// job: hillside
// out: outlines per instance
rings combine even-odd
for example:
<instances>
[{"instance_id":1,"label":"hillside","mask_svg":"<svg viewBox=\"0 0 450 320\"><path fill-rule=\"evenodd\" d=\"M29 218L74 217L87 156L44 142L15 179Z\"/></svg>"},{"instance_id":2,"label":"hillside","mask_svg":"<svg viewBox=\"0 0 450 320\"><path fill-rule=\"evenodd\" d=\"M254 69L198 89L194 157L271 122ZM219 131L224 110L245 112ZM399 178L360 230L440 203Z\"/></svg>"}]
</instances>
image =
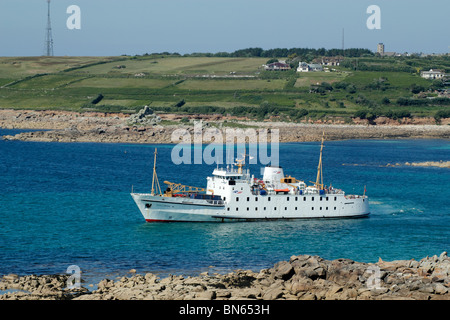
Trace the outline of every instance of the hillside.
<instances>
[{"instance_id":1,"label":"hillside","mask_svg":"<svg viewBox=\"0 0 450 320\"><path fill-rule=\"evenodd\" d=\"M434 117L438 120L448 117L450 100L449 96L439 96L437 90L445 89L442 83L421 78L420 71L438 68L450 72L450 56L420 58L416 57L370 57L348 58L339 66L330 68L329 72L264 71L263 65L268 61L268 57L243 57L189 56L153 54L142 56L98 57L0 57L0 109L16 109L117 112L134 113L145 105L160 113L197 114L217 113L259 120L268 119L286 121L327 120L331 119L349 122L355 117L372 120L382 116L395 120L404 117Z\"/></svg>"}]
</instances>

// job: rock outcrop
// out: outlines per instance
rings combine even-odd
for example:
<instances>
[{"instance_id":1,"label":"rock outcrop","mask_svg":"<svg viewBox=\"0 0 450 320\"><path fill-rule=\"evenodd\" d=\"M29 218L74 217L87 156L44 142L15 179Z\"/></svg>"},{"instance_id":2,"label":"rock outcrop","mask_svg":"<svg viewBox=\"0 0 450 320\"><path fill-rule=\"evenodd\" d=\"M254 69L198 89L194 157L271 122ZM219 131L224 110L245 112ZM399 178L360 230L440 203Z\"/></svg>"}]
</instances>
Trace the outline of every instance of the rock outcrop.
<instances>
[{"instance_id":1,"label":"rock outcrop","mask_svg":"<svg viewBox=\"0 0 450 320\"><path fill-rule=\"evenodd\" d=\"M128 124L129 126L138 125L150 126L157 125L160 121L161 123L161 117L153 113L153 111L147 106L146 106L137 113L130 116L128 120Z\"/></svg>"},{"instance_id":2,"label":"rock outcrop","mask_svg":"<svg viewBox=\"0 0 450 320\"><path fill-rule=\"evenodd\" d=\"M225 274L210 274L206 272L194 277L188 277L172 275L161 279L151 272L143 275L134 273L129 277L122 277L116 280L106 279L99 282L96 289L91 291L84 288L71 290L65 289L68 276L63 275L43 276L29 276L5 275L0 281L0 290L14 290L0 296L4 300L14 299L25 300L45 299L62 300L72 299L77 300L234 300L238 299L269 300L439 300L450 300L450 259L445 251L439 256L425 257L419 261L413 260L399 260L387 262L380 259L377 263L361 263L349 259L325 260L320 257L307 255L292 256L289 261L282 261L269 268L256 272L249 270L239 270Z\"/></svg>"},{"instance_id":3,"label":"rock outcrop","mask_svg":"<svg viewBox=\"0 0 450 320\"><path fill-rule=\"evenodd\" d=\"M60 111L0 110L0 127L7 129L35 129L35 132L24 132L13 136L9 135L2 137L6 140L36 141L49 142L95 142L118 143L179 143L171 137L176 129L184 129L187 134L191 134L191 142L194 139L192 135L194 128L194 124L180 120L188 118L177 115L165 114L157 115L147 106L135 114L87 112L81 113L76 112ZM227 118L221 115L192 115L190 120L203 120L203 143L210 143L205 134L206 130L218 130L226 142L225 130L265 129L267 133L278 130L279 142L293 142L320 141L324 132L327 140L370 139L450 139L450 125L430 125L416 124L394 125L376 125L331 123L319 121L315 123L263 122L241 121L228 123L231 117ZM267 134L268 142L272 134Z\"/></svg>"}]
</instances>

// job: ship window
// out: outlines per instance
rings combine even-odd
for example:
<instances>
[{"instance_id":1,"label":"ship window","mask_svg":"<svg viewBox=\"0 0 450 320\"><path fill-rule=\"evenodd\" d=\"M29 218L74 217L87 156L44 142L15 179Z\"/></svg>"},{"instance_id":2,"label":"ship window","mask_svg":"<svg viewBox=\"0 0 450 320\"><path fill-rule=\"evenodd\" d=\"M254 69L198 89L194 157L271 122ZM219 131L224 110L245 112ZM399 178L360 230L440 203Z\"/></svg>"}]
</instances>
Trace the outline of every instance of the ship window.
<instances>
[{"instance_id":1,"label":"ship window","mask_svg":"<svg viewBox=\"0 0 450 320\"><path fill-rule=\"evenodd\" d=\"M328 210L328 207L326 207L326 210Z\"/></svg>"},{"instance_id":2,"label":"ship window","mask_svg":"<svg viewBox=\"0 0 450 320\"><path fill-rule=\"evenodd\" d=\"M336 210L336 207L334 207L334 210Z\"/></svg>"},{"instance_id":3,"label":"ship window","mask_svg":"<svg viewBox=\"0 0 450 320\"><path fill-rule=\"evenodd\" d=\"M330 200L328 199L330 198L326 197L326 201Z\"/></svg>"},{"instance_id":4,"label":"ship window","mask_svg":"<svg viewBox=\"0 0 450 320\"><path fill-rule=\"evenodd\" d=\"M236 211L238 211L238 207L236 207Z\"/></svg>"},{"instance_id":5,"label":"ship window","mask_svg":"<svg viewBox=\"0 0 450 320\"><path fill-rule=\"evenodd\" d=\"M259 210L257 209L259 208L255 207L255 211Z\"/></svg>"},{"instance_id":6,"label":"ship window","mask_svg":"<svg viewBox=\"0 0 450 320\"><path fill-rule=\"evenodd\" d=\"M230 208L228 206L227 211L230 211Z\"/></svg>"},{"instance_id":7,"label":"ship window","mask_svg":"<svg viewBox=\"0 0 450 320\"><path fill-rule=\"evenodd\" d=\"M314 197L312 197L311 200L314 201Z\"/></svg>"},{"instance_id":8,"label":"ship window","mask_svg":"<svg viewBox=\"0 0 450 320\"><path fill-rule=\"evenodd\" d=\"M322 197L320 197L320 201L322 201Z\"/></svg>"},{"instance_id":9,"label":"ship window","mask_svg":"<svg viewBox=\"0 0 450 320\"><path fill-rule=\"evenodd\" d=\"M239 197L236 197L236 201L239 201Z\"/></svg>"},{"instance_id":10,"label":"ship window","mask_svg":"<svg viewBox=\"0 0 450 320\"><path fill-rule=\"evenodd\" d=\"M264 207L263 209L265 212L266 208L266 207Z\"/></svg>"},{"instance_id":11,"label":"ship window","mask_svg":"<svg viewBox=\"0 0 450 320\"><path fill-rule=\"evenodd\" d=\"M276 210L276 207L274 207L274 210Z\"/></svg>"},{"instance_id":12,"label":"ship window","mask_svg":"<svg viewBox=\"0 0 450 320\"><path fill-rule=\"evenodd\" d=\"M268 197L268 201L271 201L271 197Z\"/></svg>"},{"instance_id":13,"label":"ship window","mask_svg":"<svg viewBox=\"0 0 450 320\"><path fill-rule=\"evenodd\" d=\"M255 197L255 201L258 201L258 197Z\"/></svg>"},{"instance_id":14,"label":"ship window","mask_svg":"<svg viewBox=\"0 0 450 320\"><path fill-rule=\"evenodd\" d=\"M285 212L287 209L287 207L285 207Z\"/></svg>"},{"instance_id":15,"label":"ship window","mask_svg":"<svg viewBox=\"0 0 450 320\"><path fill-rule=\"evenodd\" d=\"M289 201L289 197L287 197L287 201Z\"/></svg>"},{"instance_id":16,"label":"ship window","mask_svg":"<svg viewBox=\"0 0 450 320\"><path fill-rule=\"evenodd\" d=\"M249 201L249 197L247 197L247 201Z\"/></svg>"},{"instance_id":17,"label":"ship window","mask_svg":"<svg viewBox=\"0 0 450 320\"><path fill-rule=\"evenodd\" d=\"M297 210L297 207L295 207L295 210Z\"/></svg>"},{"instance_id":18,"label":"ship window","mask_svg":"<svg viewBox=\"0 0 450 320\"><path fill-rule=\"evenodd\" d=\"M226 198L226 197L224 197L223 199L225 202Z\"/></svg>"},{"instance_id":19,"label":"ship window","mask_svg":"<svg viewBox=\"0 0 450 320\"><path fill-rule=\"evenodd\" d=\"M249 211L249 207L247 207L247 211Z\"/></svg>"},{"instance_id":20,"label":"ship window","mask_svg":"<svg viewBox=\"0 0 450 320\"><path fill-rule=\"evenodd\" d=\"M312 210L314 210L314 207L312 207Z\"/></svg>"},{"instance_id":21,"label":"ship window","mask_svg":"<svg viewBox=\"0 0 450 320\"><path fill-rule=\"evenodd\" d=\"M337 197L334 197L334 201L338 200L337 199Z\"/></svg>"},{"instance_id":22,"label":"ship window","mask_svg":"<svg viewBox=\"0 0 450 320\"><path fill-rule=\"evenodd\" d=\"M295 201L298 201L298 197L295 197Z\"/></svg>"},{"instance_id":23,"label":"ship window","mask_svg":"<svg viewBox=\"0 0 450 320\"><path fill-rule=\"evenodd\" d=\"M306 197L303 197L303 201L306 201Z\"/></svg>"},{"instance_id":24,"label":"ship window","mask_svg":"<svg viewBox=\"0 0 450 320\"><path fill-rule=\"evenodd\" d=\"M320 210L322 210L322 207L320 207Z\"/></svg>"}]
</instances>

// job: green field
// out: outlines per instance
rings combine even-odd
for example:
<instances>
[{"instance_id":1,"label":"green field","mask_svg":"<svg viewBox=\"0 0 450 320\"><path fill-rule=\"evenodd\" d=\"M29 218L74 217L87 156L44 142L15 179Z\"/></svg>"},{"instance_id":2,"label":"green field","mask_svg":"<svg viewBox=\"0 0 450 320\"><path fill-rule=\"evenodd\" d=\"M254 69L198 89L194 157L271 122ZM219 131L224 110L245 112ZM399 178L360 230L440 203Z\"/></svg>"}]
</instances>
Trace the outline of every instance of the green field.
<instances>
[{"instance_id":1,"label":"green field","mask_svg":"<svg viewBox=\"0 0 450 320\"><path fill-rule=\"evenodd\" d=\"M277 116L290 121L298 121L305 118L338 118L349 119L363 113L369 118L385 115L396 117L401 115L414 116L434 116L438 112L449 112L449 103L446 99L432 100L436 95L432 90L438 83L419 77L419 71L437 67L450 72L450 57L416 58L387 58L373 57L351 58L329 72L298 73L293 70L285 72L264 71L262 66L269 59L258 57L198 57L160 54L146 56L92 57L0 57L0 108L72 110L76 111L91 110L114 112L129 112L149 105L158 112L195 113L219 113L246 116L259 119ZM104 97L99 103L92 102L100 95Z\"/></svg>"}]
</instances>

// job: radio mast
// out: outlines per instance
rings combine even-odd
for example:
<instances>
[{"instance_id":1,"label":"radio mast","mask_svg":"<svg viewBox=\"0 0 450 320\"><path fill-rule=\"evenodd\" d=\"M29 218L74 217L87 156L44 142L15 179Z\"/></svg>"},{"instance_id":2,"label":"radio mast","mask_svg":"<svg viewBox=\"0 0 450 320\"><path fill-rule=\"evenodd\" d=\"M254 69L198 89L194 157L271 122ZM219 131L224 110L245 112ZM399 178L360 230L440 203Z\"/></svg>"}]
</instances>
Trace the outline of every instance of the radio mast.
<instances>
[{"instance_id":1,"label":"radio mast","mask_svg":"<svg viewBox=\"0 0 450 320\"><path fill-rule=\"evenodd\" d=\"M50 6L50 1L52 0L47 0L48 6L48 15L46 31L45 48L45 55L48 56L52 56L54 55L53 46L53 40L51 23Z\"/></svg>"}]
</instances>

